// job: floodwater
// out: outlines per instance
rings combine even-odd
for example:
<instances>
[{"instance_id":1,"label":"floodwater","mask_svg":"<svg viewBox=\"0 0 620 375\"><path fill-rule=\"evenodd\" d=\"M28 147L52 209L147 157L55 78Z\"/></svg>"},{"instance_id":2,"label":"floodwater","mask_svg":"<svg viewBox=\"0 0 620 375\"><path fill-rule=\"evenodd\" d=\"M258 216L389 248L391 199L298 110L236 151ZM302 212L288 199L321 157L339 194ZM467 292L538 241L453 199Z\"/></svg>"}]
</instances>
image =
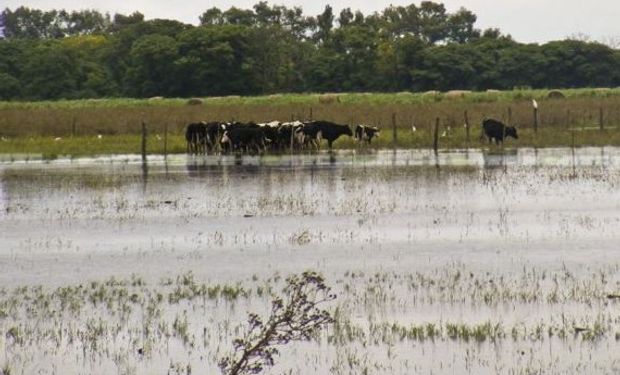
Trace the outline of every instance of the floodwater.
<instances>
[{"instance_id":1,"label":"floodwater","mask_svg":"<svg viewBox=\"0 0 620 375\"><path fill-rule=\"evenodd\" d=\"M0 375L3 364L14 373L217 373L217 359L232 349L231 340L242 331L247 312L265 312L270 296L255 292L223 301L186 298L179 303L160 302L161 314L147 317L148 295L173 295L176 278L185 276L208 285L233 285L252 291L267 285L277 292L285 276L310 269L321 272L339 296L331 305L339 323L314 341L284 347L269 373L362 373L377 374L438 373L605 373L620 371L620 301L607 296L620 293L620 148L519 149L493 153L479 150L440 152L409 150L253 157L215 156L153 156L145 166L135 155L82 159L0 158L0 326ZM138 297L122 303L130 310L125 314L87 298L72 311L57 291L113 278ZM478 329L474 340L462 332ZM31 301L50 299L45 307ZM134 354L149 345L148 354Z\"/></svg>"}]
</instances>

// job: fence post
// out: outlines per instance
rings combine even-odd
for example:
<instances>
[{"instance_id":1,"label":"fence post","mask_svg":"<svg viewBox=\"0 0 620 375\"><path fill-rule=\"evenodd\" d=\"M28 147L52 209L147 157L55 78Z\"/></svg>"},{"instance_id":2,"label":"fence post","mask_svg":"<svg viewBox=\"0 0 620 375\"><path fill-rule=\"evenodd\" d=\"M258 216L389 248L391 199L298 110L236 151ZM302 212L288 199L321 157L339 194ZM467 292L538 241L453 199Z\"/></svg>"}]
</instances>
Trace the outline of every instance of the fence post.
<instances>
[{"instance_id":1,"label":"fence post","mask_svg":"<svg viewBox=\"0 0 620 375\"><path fill-rule=\"evenodd\" d=\"M466 134L466 148L470 147L469 146L470 140L470 128L469 124L468 113L466 109L464 112L464 118Z\"/></svg>"},{"instance_id":2,"label":"fence post","mask_svg":"<svg viewBox=\"0 0 620 375\"><path fill-rule=\"evenodd\" d=\"M604 114L603 109L601 106L599 109L599 123L600 131L603 131L604 129Z\"/></svg>"},{"instance_id":3,"label":"fence post","mask_svg":"<svg viewBox=\"0 0 620 375\"><path fill-rule=\"evenodd\" d=\"M436 155L438 152L438 140L439 126L440 120L437 116L434 129L433 142L433 149Z\"/></svg>"},{"instance_id":4,"label":"fence post","mask_svg":"<svg viewBox=\"0 0 620 375\"><path fill-rule=\"evenodd\" d=\"M573 173L573 177L576 176L575 154L575 131L573 130L571 130L571 149Z\"/></svg>"},{"instance_id":5,"label":"fence post","mask_svg":"<svg viewBox=\"0 0 620 375\"><path fill-rule=\"evenodd\" d=\"M397 144L397 137L396 118L396 114L394 113L392 113L392 131L393 135L392 146L395 148Z\"/></svg>"},{"instance_id":6,"label":"fence post","mask_svg":"<svg viewBox=\"0 0 620 375\"><path fill-rule=\"evenodd\" d=\"M538 114L538 110L537 106L535 107L534 108L534 132L537 133L538 127L539 118Z\"/></svg>"},{"instance_id":7,"label":"fence post","mask_svg":"<svg viewBox=\"0 0 620 375\"><path fill-rule=\"evenodd\" d=\"M167 152L168 134L168 125L167 122L164 126L164 157L167 158Z\"/></svg>"},{"instance_id":8,"label":"fence post","mask_svg":"<svg viewBox=\"0 0 620 375\"><path fill-rule=\"evenodd\" d=\"M142 123L142 141L141 146L142 162L146 164L146 159L147 137L147 133L146 124L143 120Z\"/></svg>"},{"instance_id":9,"label":"fence post","mask_svg":"<svg viewBox=\"0 0 620 375\"><path fill-rule=\"evenodd\" d=\"M294 115L291 115L291 127L290 146L290 150L291 154L293 154L294 148L294 139L295 125L293 124L294 120Z\"/></svg>"}]
</instances>

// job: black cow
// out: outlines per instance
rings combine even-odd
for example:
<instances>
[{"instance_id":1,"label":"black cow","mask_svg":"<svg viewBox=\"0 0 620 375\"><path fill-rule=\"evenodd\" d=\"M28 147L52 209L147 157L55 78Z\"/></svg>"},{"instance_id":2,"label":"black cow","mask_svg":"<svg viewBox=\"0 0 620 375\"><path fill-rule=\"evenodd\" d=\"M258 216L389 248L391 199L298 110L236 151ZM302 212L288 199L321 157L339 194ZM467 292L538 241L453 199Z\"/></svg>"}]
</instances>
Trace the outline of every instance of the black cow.
<instances>
[{"instance_id":1,"label":"black cow","mask_svg":"<svg viewBox=\"0 0 620 375\"><path fill-rule=\"evenodd\" d=\"M364 125L357 125L355 129L355 139L360 143L364 141L370 145L373 137L379 137L380 131L377 127L373 127Z\"/></svg>"},{"instance_id":2,"label":"black cow","mask_svg":"<svg viewBox=\"0 0 620 375\"><path fill-rule=\"evenodd\" d=\"M317 131L316 139L320 142L321 139L327 139L329 149L331 150L333 142L337 139L342 135L354 136L348 125L341 125L326 121L313 121L315 122L305 123L304 129L307 127L315 127Z\"/></svg>"},{"instance_id":3,"label":"black cow","mask_svg":"<svg viewBox=\"0 0 620 375\"><path fill-rule=\"evenodd\" d=\"M260 153L265 151L267 141L261 128L257 126L252 126L249 124L246 126L235 126L227 128L224 133L221 140L221 144L226 148L233 151L237 150L244 151L254 151Z\"/></svg>"},{"instance_id":4,"label":"black cow","mask_svg":"<svg viewBox=\"0 0 620 375\"><path fill-rule=\"evenodd\" d=\"M321 128L318 123L313 122L305 123L301 131L304 136L304 148L312 147L319 151L320 148L321 132Z\"/></svg>"},{"instance_id":5,"label":"black cow","mask_svg":"<svg viewBox=\"0 0 620 375\"><path fill-rule=\"evenodd\" d=\"M267 144L273 147L276 142L277 142L279 134L278 133L278 128L273 126L262 126L259 128L262 133L266 143Z\"/></svg>"},{"instance_id":6,"label":"black cow","mask_svg":"<svg viewBox=\"0 0 620 375\"><path fill-rule=\"evenodd\" d=\"M187 126L185 134L185 138L187 143L187 148L186 146L187 153L191 153L195 154L202 153L206 151L207 134L206 127L207 123L203 122L197 123L192 123Z\"/></svg>"},{"instance_id":7,"label":"black cow","mask_svg":"<svg viewBox=\"0 0 620 375\"><path fill-rule=\"evenodd\" d=\"M482 125L483 135L482 133L481 138L486 137L490 144L493 140L497 145L503 143L504 139L510 136L514 138L514 139L518 139L517 131L515 127L507 126L501 122L493 119L484 119Z\"/></svg>"}]
</instances>

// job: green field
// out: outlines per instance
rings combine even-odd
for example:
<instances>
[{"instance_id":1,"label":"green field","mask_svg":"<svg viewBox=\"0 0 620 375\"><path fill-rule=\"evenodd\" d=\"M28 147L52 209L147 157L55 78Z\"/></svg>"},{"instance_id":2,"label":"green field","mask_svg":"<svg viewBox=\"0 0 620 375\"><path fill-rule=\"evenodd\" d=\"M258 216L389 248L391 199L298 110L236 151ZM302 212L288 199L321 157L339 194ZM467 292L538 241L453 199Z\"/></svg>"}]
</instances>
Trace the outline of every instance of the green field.
<instances>
[{"instance_id":1,"label":"green field","mask_svg":"<svg viewBox=\"0 0 620 375\"><path fill-rule=\"evenodd\" d=\"M396 129L396 146L407 148L432 148L434 125L439 118L439 148L458 148L487 146L479 141L481 119L485 117L497 118L517 127L520 135L519 141L508 140L506 147L532 146L539 147L563 146L620 145L620 89L577 89L562 91L565 99L548 99L549 90L518 90L502 92L395 93L391 94L358 93L354 94L287 94L256 97L223 97L202 99L202 104L188 105L188 99L114 99L44 102L0 102L0 154L38 153L51 157L62 155L91 155L125 153L139 153L141 145L141 123L146 123L148 131L147 146L148 153L185 153L184 130L187 123L195 121L278 121L321 119L350 124L365 124L379 126L382 130L381 136L373 147L392 147L394 128ZM538 131L534 132L534 115L532 98L539 102ZM336 143L337 148L352 148L358 146L350 139L343 139ZM468 143L464 124L466 112L471 136Z\"/></svg>"}]
</instances>

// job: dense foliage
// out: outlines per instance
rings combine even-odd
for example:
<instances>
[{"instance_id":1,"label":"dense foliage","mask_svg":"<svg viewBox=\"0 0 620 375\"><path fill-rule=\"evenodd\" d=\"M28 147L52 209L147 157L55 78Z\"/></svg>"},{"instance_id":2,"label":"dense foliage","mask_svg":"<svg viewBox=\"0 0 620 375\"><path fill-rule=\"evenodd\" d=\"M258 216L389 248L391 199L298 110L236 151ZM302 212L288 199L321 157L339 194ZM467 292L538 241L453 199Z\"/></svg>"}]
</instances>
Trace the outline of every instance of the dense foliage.
<instances>
[{"instance_id":1,"label":"dense foliage","mask_svg":"<svg viewBox=\"0 0 620 375\"><path fill-rule=\"evenodd\" d=\"M145 20L141 13L108 15L92 10L75 12L45 11L23 7L2 11L5 38L0 41L0 100L117 97L121 96L142 97L160 96L177 97L263 94L281 92L397 91L510 89L514 87L552 88L618 86L620 82L620 52L601 44L573 40L555 41L543 45L519 43L496 29L480 30L475 27L476 16L464 8L452 13L447 11L443 4L425 1L418 5L388 7L381 12L366 15L348 8L336 15L329 5L317 17L305 16L299 7L291 8L260 2L251 9L208 9L199 17L200 25L194 26L171 20Z\"/></svg>"}]
</instances>

